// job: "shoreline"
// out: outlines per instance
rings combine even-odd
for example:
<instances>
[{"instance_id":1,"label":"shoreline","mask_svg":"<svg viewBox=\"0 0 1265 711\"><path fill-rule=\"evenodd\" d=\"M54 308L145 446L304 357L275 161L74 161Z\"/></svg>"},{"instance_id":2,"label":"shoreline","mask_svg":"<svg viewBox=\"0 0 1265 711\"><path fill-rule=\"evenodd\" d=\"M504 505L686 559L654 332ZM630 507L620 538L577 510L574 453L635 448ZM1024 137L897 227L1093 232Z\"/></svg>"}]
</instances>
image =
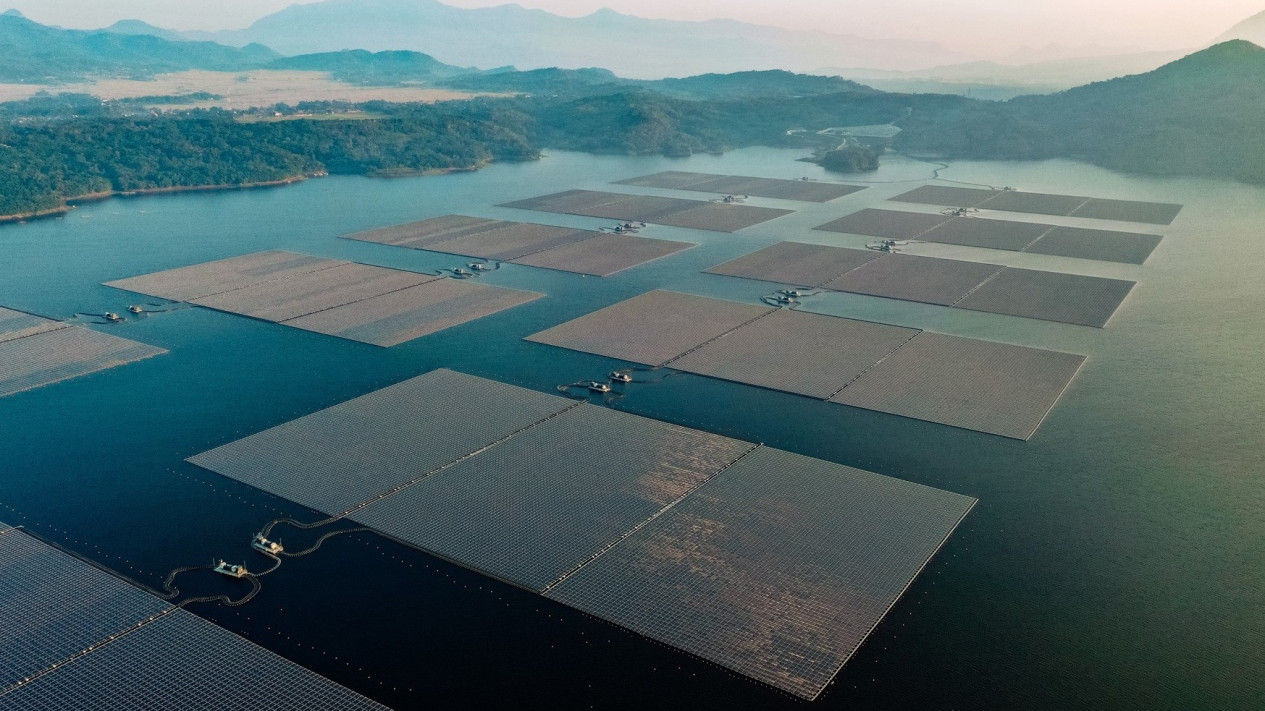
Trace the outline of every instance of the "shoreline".
<instances>
[{"instance_id":1,"label":"shoreline","mask_svg":"<svg viewBox=\"0 0 1265 711\"><path fill-rule=\"evenodd\" d=\"M65 198L63 206L40 211L0 215L0 225L11 223L22 223L28 220L64 216L80 204L104 201L109 199L193 192L214 192L279 187L329 176L327 170L275 180L241 184L219 185L177 186L121 191L104 191ZM487 160L471 166L420 170L410 169L365 172L364 177L388 179L415 177L427 177L482 170L495 160Z\"/></svg>"}]
</instances>

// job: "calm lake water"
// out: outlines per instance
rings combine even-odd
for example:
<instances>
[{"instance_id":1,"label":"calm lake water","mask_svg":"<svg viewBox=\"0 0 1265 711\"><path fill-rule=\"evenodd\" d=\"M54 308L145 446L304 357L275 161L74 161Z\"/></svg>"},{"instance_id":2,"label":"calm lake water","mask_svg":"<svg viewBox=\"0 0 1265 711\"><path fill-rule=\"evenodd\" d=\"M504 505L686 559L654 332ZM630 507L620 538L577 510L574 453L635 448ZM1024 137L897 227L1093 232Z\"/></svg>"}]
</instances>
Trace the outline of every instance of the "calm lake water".
<instances>
[{"instance_id":1,"label":"calm lake water","mask_svg":"<svg viewBox=\"0 0 1265 711\"><path fill-rule=\"evenodd\" d=\"M815 297L805 309L1090 355L1089 362L1033 439L1027 443L686 375L630 389L618 408L975 496L981 503L812 709L1086 708L1255 709L1265 707L1265 398L1265 190L1221 181L1131 178L1073 162L955 164L941 177L1042 191L1180 202L1186 207L1146 266L1122 265L938 245L917 245L914 252L1135 280L1139 285L1104 330L840 294ZM700 247L605 279L510 265L483 278L486 283L545 292L549 298L387 350L201 309L184 309L101 329L171 350L169 355L0 400L0 521L17 524L149 586L158 586L169 569L222 557L255 563L249 535L278 514L313 521L315 513L187 464L185 457L440 366L544 391L609 371L612 361L521 341L541 329L657 287L752 302L772 289L760 283L698 273L702 269L784 239L860 247L865 241L809 228L904 191L912 184L891 181L823 206L755 199L751 203L797 207L799 213L732 235L651 226L645 235L699 242ZM804 703L590 617L366 533L333 538L317 554L286 562L251 603L235 609L198 604L189 608L273 650L398 709L485 707L758 709L805 708ZM84 206L62 219L0 227L0 304L55 317L123 309L140 298L99 285L103 281L266 249L283 249L414 270L461 265L457 257L335 239L347 232L451 213L597 228L609 221L496 208L494 204L570 188L609 189L608 182L666 169L778 177L827 176L793 152L753 149L687 159L601 157L555 152L535 163L493 166L477 173L401 180L329 178L280 189L122 199ZM930 178L929 165L890 156L869 182ZM180 579L189 593L245 591L208 573ZM283 528L280 537L293 550L312 538Z\"/></svg>"}]
</instances>

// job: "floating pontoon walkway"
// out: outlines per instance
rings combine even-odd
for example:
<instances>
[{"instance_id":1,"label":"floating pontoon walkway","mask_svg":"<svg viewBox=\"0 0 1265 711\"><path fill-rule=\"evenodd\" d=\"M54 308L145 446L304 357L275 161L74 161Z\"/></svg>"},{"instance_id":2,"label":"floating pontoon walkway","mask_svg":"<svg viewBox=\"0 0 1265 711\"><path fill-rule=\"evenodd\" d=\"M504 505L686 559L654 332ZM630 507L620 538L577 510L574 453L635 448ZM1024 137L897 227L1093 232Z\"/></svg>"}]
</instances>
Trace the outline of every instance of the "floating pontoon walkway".
<instances>
[{"instance_id":1,"label":"floating pontoon walkway","mask_svg":"<svg viewBox=\"0 0 1265 711\"><path fill-rule=\"evenodd\" d=\"M803 180L794 180L722 175L676 171L667 171L619 181L616 184L715 193L726 195L743 195L799 201L823 203L864 190L864 186L859 186Z\"/></svg>"},{"instance_id":2,"label":"floating pontoon walkway","mask_svg":"<svg viewBox=\"0 0 1265 711\"><path fill-rule=\"evenodd\" d=\"M1060 226L1029 222L876 209L864 209L813 229L823 231L870 236L896 240L911 240L1132 264L1143 264L1162 239L1161 235Z\"/></svg>"},{"instance_id":3,"label":"floating pontoon walkway","mask_svg":"<svg viewBox=\"0 0 1265 711\"><path fill-rule=\"evenodd\" d=\"M527 340L651 366L665 367L898 415L1018 439L1030 439L1083 364L1085 356L946 335L863 321L655 290L529 336Z\"/></svg>"},{"instance_id":4,"label":"floating pontoon walkway","mask_svg":"<svg viewBox=\"0 0 1265 711\"><path fill-rule=\"evenodd\" d=\"M166 350L66 323L0 307L0 397L109 369L165 353Z\"/></svg>"},{"instance_id":5,"label":"floating pontoon walkway","mask_svg":"<svg viewBox=\"0 0 1265 711\"><path fill-rule=\"evenodd\" d=\"M426 220L372 230L343 236L348 239L454 254L598 276L607 276L695 246L696 244L641 237L627 234L614 234L529 223L503 221L458 215L447 215Z\"/></svg>"},{"instance_id":6,"label":"floating pontoon walkway","mask_svg":"<svg viewBox=\"0 0 1265 711\"><path fill-rule=\"evenodd\" d=\"M343 515L409 545L551 598L804 698L816 698L972 508L975 499L783 451L441 369L196 456L193 463L333 515Z\"/></svg>"},{"instance_id":7,"label":"floating pontoon walkway","mask_svg":"<svg viewBox=\"0 0 1265 711\"><path fill-rule=\"evenodd\" d=\"M182 609L170 605L103 570L82 561L17 529L0 524L0 687L0 711L140 711L144 709L179 709L183 711L252 711L260 709L330 711L386 710L383 706Z\"/></svg>"},{"instance_id":8,"label":"floating pontoon walkway","mask_svg":"<svg viewBox=\"0 0 1265 711\"><path fill-rule=\"evenodd\" d=\"M535 300L541 294L484 285L442 277L279 251L267 251L105 283L107 286L192 304L324 334L384 347L395 345Z\"/></svg>"},{"instance_id":9,"label":"floating pontoon walkway","mask_svg":"<svg viewBox=\"0 0 1265 711\"><path fill-rule=\"evenodd\" d=\"M979 311L1103 328L1136 284L1132 281L1014 268L1000 265L789 242L783 242L711 268L706 272L788 285L863 294Z\"/></svg>"},{"instance_id":10,"label":"floating pontoon walkway","mask_svg":"<svg viewBox=\"0 0 1265 711\"><path fill-rule=\"evenodd\" d=\"M650 223L686 228L723 232L733 232L789 214L793 211L740 204L725 204L708 201L581 190L572 190L559 193L503 204L504 207Z\"/></svg>"}]
</instances>

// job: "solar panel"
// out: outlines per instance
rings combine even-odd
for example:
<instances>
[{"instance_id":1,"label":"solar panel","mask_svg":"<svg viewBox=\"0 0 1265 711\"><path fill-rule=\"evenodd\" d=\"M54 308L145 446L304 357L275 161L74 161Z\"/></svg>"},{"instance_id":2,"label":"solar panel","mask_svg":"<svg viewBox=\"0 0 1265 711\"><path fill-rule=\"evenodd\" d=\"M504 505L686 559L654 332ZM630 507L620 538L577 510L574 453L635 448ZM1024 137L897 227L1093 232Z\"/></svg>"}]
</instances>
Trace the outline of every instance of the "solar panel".
<instances>
[{"instance_id":1,"label":"solar panel","mask_svg":"<svg viewBox=\"0 0 1265 711\"><path fill-rule=\"evenodd\" d=\"M1003 268L997 265L900 254L887 254L823 285L826 289L943 305L952 305L973 289Z\"/></svg>"},{"instance_id":2,"label":"solar panel","mask_svg":"<svg viewBox=\"0 0 1265 711\"><path fill-rule=\"evenodd\" d=\"M911 239L919 237L952 218L943 215L872 209L867 208L820 226L813 228L816 230L878 237L890 239Z\"/></svg>"},{"instance_id":3,"label":"solar panel","mask_svg":"<svg viewBox=\"0 0 1265 711\"><path fill-rule=\"evenodd\" d=\"M592 238L598 233L591 231L519 222L503 222L498 228L448 240L429 242L423 249L499 260L510 260Z\"/></svg>"},{"instance_id":4,"label":"solar panel","mask_svg":"<svg viewBox=\"0 0 1265 711\"><path fill-rule=\"evenodd\" d=\"M191 457L191 463L328 514L338 514L573 405L569 400L446 370L436 370Z\"/></svg>"},{"instance_id":5,"label":"solar panel","mask_svg":"<svg viewBox=\"0 0 1265 711\"><path fill-rule=\"evenodd\" d=\"M1000 193L1001 191L973 188L954 187L939 185L924 185L892 198L893 201L947 206L952 207L972 207Z\"/></svg>"},{"instance_id":6,"label":"solar panel","mask_svg":"<svg viewBox=\"0 0 1265 711\"><path fill-rule=\"evenodd\" d=\"M342 236L347 239L400 246L416 247L434 241L439 241L466 234L475 234L493 229L506 223L496 220L459 215L447 215L434 218L359 232Z\"/></svg>"},{"instance_id":7,"label":"solar panel","mask_svg":"<svg viewBox=\"0 0 1265 711\"><path fill-rule=\"evenodd\" d=\"M625 235L599 234L582 241L565 244L555 248L531 254L512 260L517 264L555 269L571 272L601 276L607 276L675 253L696 246L691 243L654 239Z\"/></svg>"},{"instance_id":8,"label":"solar panel","mask_svg":"<svg viewBox=\"0 0 1265 711\"><path fill-rule=\"evenodd\" d=\"M652 222L672 226L726 232L733 232L787 214L792 211L746 205L724 205L706 201L650 196L642 196L579 190L572 190L536 198L507 203L500 206L626 220Z\"/></svg>"},{"instance_id":9,"label":"solar panel","mask_svg":"<svg viewBox=\"0 0 1265 711\"><path fill-rule=\"evenodd\" d=\"M1052 226L1044 224L980 218L953 218L918 238L925 241L1012 251L1021 251L1051 230Z\"/></svg>"},{"instance_id":10,"label":"solar panel","mask_svg":"<svg viewBox=\"0 0 1265 711\"><path fill-rule=\"evenodd\" d=\"M0 535L0 639L0 691L168 608L167 604L131 585L86 564L17 530Z\"/></svg>"},{"instance_id":11,"label":"solar panel","mask_svg":"<svg viewBox=\"0 0 1265 711\"><path fill-rule=\"evenodd\" d=\"M956 304L960 308L1096 327L1104 327L1134 286L1134 282L1114 279L1012 268L1006 268Z\"/></svg>"},{"instance_id":12,"label":"solar panel","mask_svg":"<svg viewBox=\"0 0 1265 711\"><path fill-rule=\"evenodd\" d=\"M1089 200L1070 214L1080 217L1163 225L1170 225L1184 207L1179 204L1100 199L1096 198Z\"/></svg>"},{"instance_id":13,"label":"solar panel","mask_svg":"<svg viewBox=\"0 0 1265 711\"><path fill-rule=\"evenodd\" d=\"M23 312L0 307L0 343L70 326L66 323L44 318Z\"/></svg>"},{"instance_id":14,"label":"solar panel","mask_svg":"<svg viewBox=\"0 0 1265 711\"><path fill-rule=\"evenodd\" d=\"M547 592L546 596L804 698L817 698L974 505L975 499L781 451L760 447L654 521Z\"/></svg>"},{"instance_id":15,"label":"solar panel","mask_svg":"<svg viewBox=\"0 0 1265 711\"><path fill-rule=\"evenodd\" d=\"M0 525L0 663L0 710L29 711L179 709L208 711L270 709L308 710L377 709L386 708L183 610L175 608L108 573L21 532Z\"/></svg>"},{"instance_id":16,"label":"solar panel","mask_svg":"<svg viewBox=\"0 0 1265 711\"><path fill-rule=\"evenodd\" d=\"M834 402L1017 439L1030 439L1083 364L1085 356L924 332L880 362L829 400Z\"/></svg>"},{"instance_id":17,"label":"solar panel","mask_svg":"<svg viewBox=\"0 0 1265 711\"><path fill-rule=\"evenodd\" d=\"M652 291L527 337L531 341L648 365L659 365L773 310L769 307L744 304L664 291Z\"/></svg>"},{"instance_id":18,"label":"solar panel","mask_svg":"<svg viewBox=\"0 0 1265 711\"><path fill-rule=\"evenodd\" d=\"M354 520L458 563L538 592L682 497L752 448L751 444L600 407L585 405L565 412L479 454L351 515Z\"/></svg>"},{"instance_id":19,"label":"solar panel","mask_svg":"<svg viewBox=\"0 0 1265 711\"><path fill-rule=\"evenodd\" d=\"M746 195L813 202L825 202L863 190L865 187L824 182L707 174L676 171L668 171L620 181L616 183L647 187Z\"/></svg>"},{"instance_id":20,"label":"solar panel","mask_svg":"<svg viewBox=\"0 0 1265 711\"><path fill-rule=\"evenodd\" d=\"M32 335L0 342L0 397L105 370L165 353L166 350L107 334L79 327L67 327L36 332Z\"/></svg>"},{"instance_id":21,"label":"solar panel","mask_svg":"<svg viewBox=\"0 0 1265 711\"><path fill-rule=\"evenodd\" d=\"M281 322L443 278L431 275L352 263L345 263L331 268L253 285L192 300L197 305L275 322Z\"/></svg>"},{"instance_id":22,"label":"solar panel","mask_svg":"<svg viewBox=\"0 0 1265 711\"><path fill-rule=\"evenodd\" d=\"M1007 190L993 190L932 185L926 185L893 198L894 201L957 207L972 207L995 210L1157 224L1171 224L1183 207L1178 204L1097 198Z\"/></svg>"},{"instance_id":23,"label":"solar panel","mask_svg":"<svg viewBox=\"0 0 1265 711\"><path fill-rule=\"evenodd\" d=\"M828 398L865 370L917 334L917 330L788 310L780 310L751 323L672 362L672 368L723 379L824 399Z\"/></svg>"},{"instance_id":24,"label":"solar panel","mask_svg":"<svg viewBox=\"0 0 1265 711\"><path fill-rule=\"evenodd\" d=\"M266 251L109 282L105 285L125 290L177 301L186 301L285 277L326 269L345 264L345 262L280 251Z\"/></svg>"},{"instance_id":25,"label":"solar panel","mask_svg":"<svg viewBox=\"0 0 1265 711\"><path fill-rule=\"evenodd\" d=\"M1055 227L1037 241L1027 247L1024 251L1032 253L1133 264L1143 264L1163 238L1159 235L1127 232L1064 227Z\"/></svg>"},{"instance_id":26,"label":"solar panel","mask_svg":"<svg viewBox=\"0 0 1265 711\"><path fill-rule=\"evenodd\" d=\"M777 283L809 287L820 286L832 280L880 257L879 253L865 250L843 249L834 247L793 242L782 242L706 270L710 273L741 277Z\"/></svg>"},{"instance_id":27,"label":"solar panel","mask_svg":"<svg viewBox=\"0 0 1265 711\"><path fill-rule=\"evenodd\" d=\"M149 709L178 709L185 711L327 710L332 711L386 710L383 706L183 610L178 609L53 672L0 697L0 708L28 711L115 711Z\"/></svg>"}]
</instances>

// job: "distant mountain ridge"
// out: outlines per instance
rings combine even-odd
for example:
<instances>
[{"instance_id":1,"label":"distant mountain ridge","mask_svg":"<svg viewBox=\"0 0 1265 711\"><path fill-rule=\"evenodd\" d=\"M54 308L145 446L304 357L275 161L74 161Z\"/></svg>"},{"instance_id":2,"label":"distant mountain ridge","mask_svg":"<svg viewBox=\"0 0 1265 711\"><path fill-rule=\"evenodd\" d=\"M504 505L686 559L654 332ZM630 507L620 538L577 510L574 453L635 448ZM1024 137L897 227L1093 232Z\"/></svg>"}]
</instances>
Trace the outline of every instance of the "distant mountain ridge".
<instances>
[{"instance_id":1,"label":"distant mountain ridge","mask_svg":"<svg viewBox=\"0 0 1265 711\"><path fill-rule=\"evenodd\" d=\"M68 30L42 25L11 11L0 15L0 82L57 82L102 75L131 76L148 76L156 73L194 69L236 70L257 67L277 59L279 55L266 47L252 44L239 49L209 42L172 41L147 34L127 34L100 30L92 31Z\"/></svg>"},{"instance_id":2,"label":"distant mountain ridge","mask_svg":"<svg viewBox=\"0 0 1265 711\"><path fill-rule=\"evenodd\" d=\"M1265 10L1240 22L1219 37L1216 42L1223 42L1231 40L1245 40L1261 46L1265 46Z\"/></svg>"},{"instance_id":3,"label":"distant mountain ridge","mask_svg":"<svg viewBox=\"0 0 1265 711\"><path fill-rule=\"evenodd\" d=\"M259 42L286 54L318 53L346 49L423 51L449 63L487 67L509 65L527 69L547 67L578 68L600 66L626 77L647 79L724 71L779 69L804 72L820 66L869 66L893 69L913 69L962 62L971 58L931 43L867 38L810 31L793 31L726 20L695 22L646 19L604 10L576 19L512 5L472 9L455 8L434 0L328 0L291 6L259 20L246 29L209 33L184 33L186 37L239 46Z\"/></svg>"}]
</instances>

